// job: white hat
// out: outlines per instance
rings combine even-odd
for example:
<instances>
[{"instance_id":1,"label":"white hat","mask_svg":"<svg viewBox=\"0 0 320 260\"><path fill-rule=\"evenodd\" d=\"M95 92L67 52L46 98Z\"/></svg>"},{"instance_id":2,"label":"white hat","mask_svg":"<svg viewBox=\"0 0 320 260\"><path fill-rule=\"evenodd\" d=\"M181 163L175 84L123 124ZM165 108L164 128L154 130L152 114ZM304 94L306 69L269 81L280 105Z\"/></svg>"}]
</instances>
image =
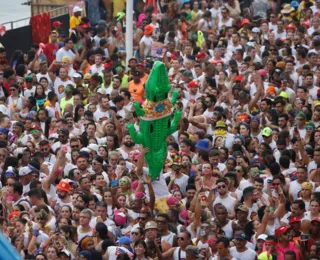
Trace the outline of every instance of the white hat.
<instances>
[{"instance_id":1,"label":"white hat","mask_svg":"<svg viewBox=\"0 0 320 260\"><path fill-rule=\"evenodd\" d=\"M268 236L266 234L262 234L258 236L257 240L261 239L265 241L266 240Z\"/></svg>"},{"instance_id":2,"label":"white hat","mask_svg":"<svg viewBox=\"0 0 320 260\"><path fill-rule=\"evenodd\" d=\"M73 9L73 13L80 12L83 10L83 9L77 6L76 5Z\"/></svg>"},{"instance_id":3,"label":"white hat","mask_svg":"<svg viewBox=\"0 0 320 260\"><path fill-rule=\"evenodd\" d=\"M104 95L106 95L106 90L101 88L100 87L97 91L97 93Z\"/></svg>"},{"instance_id":4,"label":"white hat","mask_svg":"<svg viewBox=\"0 0 320 260\"><path fill-rule=\"evenodd\" d=\"M7 109L5 105L1 104L0 107L0 112L4 115L8 114L7 113Z\"/></svg>"},{"instance_id":5,"label":"white hat","mask_svg":"<svg viewBox=\"0 0 320 260\"><path fill-rule=\"evenodd\" d=\"M90 153L90 150L87 148L85 147L81 149L80 152L84 151L85 152Z\"/></svg>"},{"instance_id":6,"label":"white hat","mask_svg":"<svg viewBox=\"0 0 320 260\"><path fill-rule=\"evenodd\" d=\"M75 78L82 78L81 74L80 74L76 72L72 74L72 77Z\"/></svg>"},{"instance_id":7,"label":"white hat","mask_svg":"<svg viewBox=\"0 0 320 260\"><path fill-rule=\"evenodd\" d=\"M253 33L260 33L260 29L256 27L255 26L252 30Z\"/></svg>"},{"instance_id":8,"label":"white hat","mask_svg":"<svg viewBox=\"0 0 320 260\"><path fill-rule=\"evenodd\" d=\"M88 145L87 148L96 152L98 152L99 146L96 144L95 144L92 143Z\"/></svg>"},{"instance_id":9,"label":"white hat","mask_svg":"<svg viewBox=\"0 0 320 260\"><path fill-rule=\"evenodd\" d=\"M20 168L19 172L19 176L22 177L27 175L31 173L33 171L27 166Z\"/></svg>"}]
</instances>

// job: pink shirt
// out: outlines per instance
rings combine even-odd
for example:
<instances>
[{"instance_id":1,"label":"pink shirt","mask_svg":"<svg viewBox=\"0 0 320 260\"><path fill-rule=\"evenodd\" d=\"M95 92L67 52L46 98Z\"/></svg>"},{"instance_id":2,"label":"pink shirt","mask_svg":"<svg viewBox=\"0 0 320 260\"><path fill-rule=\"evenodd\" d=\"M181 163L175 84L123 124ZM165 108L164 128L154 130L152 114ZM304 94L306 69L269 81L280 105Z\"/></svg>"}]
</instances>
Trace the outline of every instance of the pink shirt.
<instances>
[{"instance_id":1,"label":"pink shirt","mask_svg":"<svg viewBox=\"0 0 320 260\"><path fill-rule=\"evenodd\" d=\"M277 244L276 251L278 253L277 260L284 260L284 256L285 252L289 251L290 250L294 251L296 255L296 260L300 260L300 255L298 249L296 247L294 242L289 242L289 244L287 248L283 248L280 243Z\"/></svg>"}]
</instances>

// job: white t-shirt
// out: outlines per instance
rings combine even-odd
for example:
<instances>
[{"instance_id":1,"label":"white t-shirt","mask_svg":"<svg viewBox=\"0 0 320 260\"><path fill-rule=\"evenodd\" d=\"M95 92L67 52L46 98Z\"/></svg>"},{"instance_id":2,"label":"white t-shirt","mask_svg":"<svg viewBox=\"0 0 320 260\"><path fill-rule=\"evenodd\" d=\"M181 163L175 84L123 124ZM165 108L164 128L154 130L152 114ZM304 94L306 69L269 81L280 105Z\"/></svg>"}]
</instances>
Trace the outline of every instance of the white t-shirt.
<instances>
[{"instance_id":1,"label":"white t-shirt","mask_svg":"<svg viewBox=\"0 0 320 260\"><path fill-rule=\"evenodd\" d=\"M70 84L74 86L75 86L74 82L70 80L63 81L58 77L57 76L54 82L54 91L57 95L59 101L59 103L64 96L65 98L65 94L64 90L66 86Z\"/></svg>"},{"instance_id":2,"label":"white t-shirt","mask_svg":"<svg viewBox=\"0 0 320 260\"><path fill-rule=\"evenodd\" d=\"M254 260L255 260L256 256L256 252L253 250L248 248L246 251L242 252L238 252L236 248L237 247L231 247L230 250L230 255L237 259Z\"/></svg>"},{"instance_id":3,"label":"white t-shirt","mask_svg":"<svg viewBox=\"0 0 320 260\"><path fill-rule=\"evenodd\" d=\"M70 60L71 63L70 63L69 67L72 68L73 66L73 61L76 56L71 50L65 50L65 48L61 48L57 51L56 56L56 60L59 62L61 62L63 57L67 56Z\"/></svg>"},{"instance_id":4,"label":"white t-shirt","mask_svg":"<svg viewBox=\"0 0 320 260\"><path fill-rule=\"evenodd\" d=\"M219 196L215 199L213 203L213 208L216 204L220 203L225 206L229 214L233 212L234 204L236 203L236 199L231 196L228 193L228 195L226 198L222 198Z\"/></svg>"}]
</instances>

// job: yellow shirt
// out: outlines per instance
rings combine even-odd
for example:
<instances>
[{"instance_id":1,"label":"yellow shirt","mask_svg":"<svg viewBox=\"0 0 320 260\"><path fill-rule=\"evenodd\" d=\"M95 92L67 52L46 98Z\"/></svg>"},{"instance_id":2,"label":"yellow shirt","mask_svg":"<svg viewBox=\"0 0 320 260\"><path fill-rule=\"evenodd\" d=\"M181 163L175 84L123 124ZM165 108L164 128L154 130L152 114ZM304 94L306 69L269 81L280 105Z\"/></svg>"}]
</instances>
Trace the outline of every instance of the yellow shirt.
<instances>
[{"instance_id":1,"label":"yellow shirt","mask_svg":"<svg viewBox=\"0 0 320 260\"><path fill-rule=\"evenodd\" d=\"M81 17L79 16L80 17L71 16L70 21L70 27L71 29L75 29L81 22Z\"/></svg>"},{"instance_id":2,"label":"yellow shirt","mask_svg":"<svg viewBox=\"0 0 320 260\"><path fill-rule=\"evenodd\" d=\"M127 1L123 0L116 0L118 1L113 1L113 17L116 17L118 13L123 11L126 8L125 3Z\"/></svg>"},{"instance_id":3,"label":"yellow shirt","mask_svg":"<svg viewBox=\"0 0 320 260\"><path fill-rule=\"evenodd\" d=\"M61 99L60 104L60 108L62 113L60 114L63 114L66 106L68 104L72 104L73 106L74 102L74 97L70 98L72 99L66 100L65 96L64 98Z\"/></svg>"}]
</instances>

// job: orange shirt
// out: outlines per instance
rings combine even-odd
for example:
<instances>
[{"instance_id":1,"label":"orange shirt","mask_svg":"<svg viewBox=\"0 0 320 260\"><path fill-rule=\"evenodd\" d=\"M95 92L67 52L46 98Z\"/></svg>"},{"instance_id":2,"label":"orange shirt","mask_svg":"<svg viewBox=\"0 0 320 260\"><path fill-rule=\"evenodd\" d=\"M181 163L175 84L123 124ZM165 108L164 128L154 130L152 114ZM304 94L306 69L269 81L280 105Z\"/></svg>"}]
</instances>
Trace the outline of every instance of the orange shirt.
<instances>
[{"instance_id":1,"label":"orange shirt","mask_svg":"<svg viewBox=\"0 0 320 260\"><path fill-rule=\"evenodd\" d=\"M128 84L128 89L131 95L134 99L134 100L139 102L140 101L143 99L144 93L145 92L144 88L144 84L141 80L139 84L136 84L132 79Z\"/></svg>"},{"instance_id":2,"label":"orange shirt","mask_svg":"<svg viewBox=\"0 0 320 260\"><path fill-rule=\"evenodd\" d=\"M149 75L146 73L145 73L143 77L141 79L142 83L145 84L147 80Z\"/></svg>"}]
</instances>

